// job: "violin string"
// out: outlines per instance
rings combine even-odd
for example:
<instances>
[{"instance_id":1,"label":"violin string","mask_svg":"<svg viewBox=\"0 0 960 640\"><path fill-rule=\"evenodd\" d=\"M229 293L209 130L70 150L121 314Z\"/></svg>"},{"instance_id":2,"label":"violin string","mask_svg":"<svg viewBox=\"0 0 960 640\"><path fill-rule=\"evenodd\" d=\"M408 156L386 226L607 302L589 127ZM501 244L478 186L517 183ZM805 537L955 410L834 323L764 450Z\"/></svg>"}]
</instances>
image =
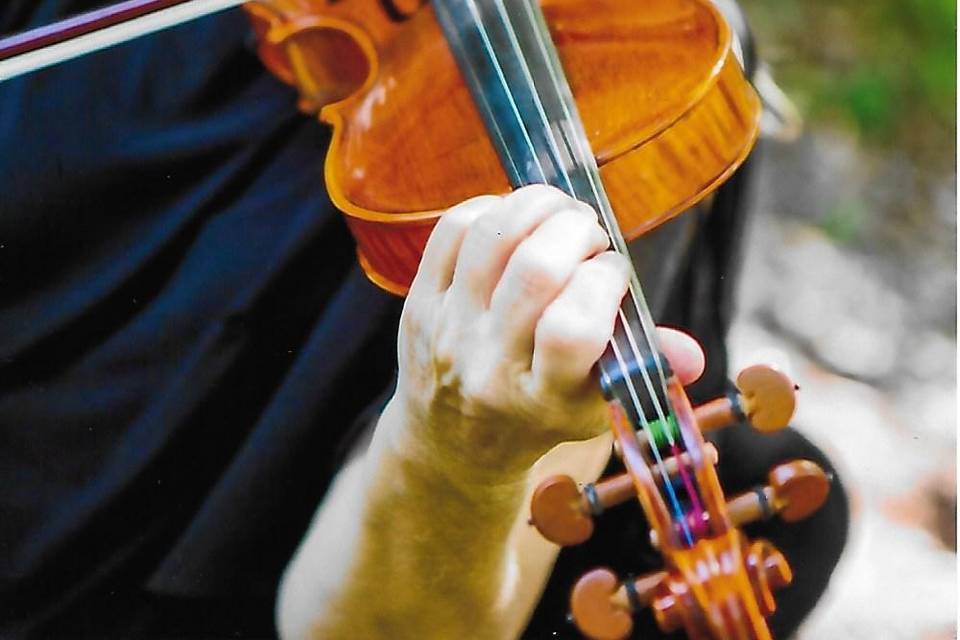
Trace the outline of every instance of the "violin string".
<instances>
[{"instance_id":1,"label":"violin string","mask_svg":"<svg viewBox=\"0 0 960 640\"><path fill-rule=\"evenodd\" d=\"M544 183L549 182L537 155L533 143L525 126L515 98L510 90L501 66L490 41L478 9L474 0L467 0L466 4L470 10L489 58L492 62L500 82L510 103L511 110L519 125L526 143L532 151L532 156Z\"/></svg>"},{"instance_id":2,"label":"violin string","mask_svg":"<svg viewBox=\"0 0 960 640\"><path fill-rule=\"evenodd\" d=\"M542 12L534 11L531 2L522 2L529 21L538 27L533 32L540 49L541 56L546 63L546 68L558 93L565 98L559 101L565 116L575 129L572 140L581 159L585 158L584 165L593 160L593 156L586 142L586 134L579 119L575 118L568 107L568 100L572 100L568 85L559 80L562 70L559 66L559 60L548 52L543 34L548 30ZM654 343L651 334L654 324L638 281L632 278L628 294L631 299L641 325L641 330L648 346L648 352L652 352L664 398L668 398L665 378L658 352L649 346ZM598 210L609 228L616 224L612 209L604 191L597 186L599 174L586 169L584 173L599 204ZM663 418L663 411L659 404L657 394L652 391L652 382L643 370L645 383L657 409L658 417ZM695 510L700 511L701 507L695 490L691 495ZM676 447L672 431L667 429L666 434L671 447ZM698 484L695 477L692 483L688 477L686 483L689 492L690 484ZM633 340L633 331L627 331L627 338ZM621 317L624 326L628 327L631 325ZM639 349L636 345L632 345L635 353ZM620 251L626 252L625 245ZM684 443L689 445L685 436Z\"/></svg>"},{"instance_id":3,"label":"violin string","mask_svg":"<svg viewBox=\"0 0 960 640\"><path fill-rule=\"evenodd\" d=\"M685 464L681 464L679 456L681 452L673 435L673 428L667 421L659 402L655 401L654 406L662 426L661 432L665 434L672 455L677 458L679 475L690 501L694 522L700 524L703 520L703 509L697 492L695 488L695 479L691 477L690 472ZM650 397L657 398L650 375L642 375L643 379ZM635 339L631 332L627 331L627 338L633 345ZM620 311L621 320L626 323L622 310ZM650 448L656 449L655 443ZM634 345L635 350L639 349ZM684 529L688 528L684 525Z\"/></svg>"},{"instance_id":4,"label":"violin string","mask_svg":"<svg viewBox=\"0 0 960 640\"><path fill-rule=\"evenodd\" d=\"M564 95L563 85L558 76L558 71L553 64L554 60L549 54L542 35L542 30L546 26L538 19L529 2L522 2L529 21L537 27L533 30L552 82L560 95ZM634 284L632 277L628 294L636 310L649 351L653 353L661 382L665 377L660 366L658 353L652 346L656 344L644 320L649 315L642 312L635 289L639 289L639 283ZM608 229L613 229L617 223L607 198L603 196L603 190L599 188L592 171L584 171L598 206L598 212ZM584 133L578 130L572 139L582 163L586 164L585 159L593 153L584 148ZM652 389L653 383L643 369L642 374L660 419L664 419L664 413L657 396ZM566 100L559 100L568 122L575 123L579 122L571 112ZM635 356L640 357L640 350L633 339L632 332L628 330L626 332ZM620 252L628 256L627 248L614 241L614 246ZM620 310L620 318L626 328L631 327ZM668 432L671 444L673 443L672 434ZM664 385L663 392L666 399L666 389ZM644 300L643 309L647 308ZM652 324L652 319L648 322Z\"/></svg>"},{"instance_id":5,"label":"violin string","mask_svg":"<svg viewBox=\"0 0 960 640\"><path fill-rule=\"evenodd\" d=\"M488 59L493 63L497 77L509 101L512 114L516 120L532 155L533 160L545 182L547 181L545 173L537 155L532 140L520 113L518 104L508 84L502 67L495 53L489 36L483 23L477 6L472 1L467 4L472 18L486 50ZM549 141L551 145L555 160L559 160L559 150L554 139L550 135L551 131L539 96L535 90L535 84L530 73L529 68L524 65L523 70L532 89L531 93L535 101ZM689 543L691 539L686 526L686 519L682 517L682 511L664 468L663 462L659 452L655 450L655 456L663 478L664 484L671 496L672 502L680 517L679 519ZM628 374L626 366L615 340L611 343L617 352L618 367L621 371L623 378L631 387L631 398L638 415L646 423L645 417L639 405L638 395L633 387L631 378ZM521 64L525 62L522 52L519 48L519 43L510 20L504 13L504 6L499 6L501 20L509 35L517 57ZM557 162L559 168L566 182L571 195L577 196L570 177L561 163ZM603 199L599 194L592 177L588 175L599 208L604 208L601 203ZM665 417L655 394L652 394L652 399L658 406L658 410L663 424L666 424ZM630 346L635 357L640 361L640 356L636 344L631 342ZM630 337L629 323L624 322L625 330ZM648 389L652 389L652 382L648 380L647 385ZM685 488L689 489L689 482L687 482ZM563 105L561 100L562 105L566 111L566 105ZM553 70L548 67L552 75ZM515 164L511 157L511 164ZM644 370L644 377L648 377ZM643 425L649 430L648 425ZM534 21L533 26L537 26Z\"/></svg>"},{"instance_id":6,"label":"violin string","mask_svg":"<svg viewBox=\"0 0 960 640\"><path fill-rule=\"evenodd\" d=\"M484 120L492 127L499 144L499 149L508 149L506 137L498 120L491 117ZM518 183L522 181L522 174L512 154L507 153L505 158L511 166L504 168L512 177L511 183ZM486 95L482 92L474 92L474 97L482 103L481 108L484 113L494 113ZM481 82L474 67L468 64L461 65L461 69L468 73L473 86L479 86ZM456 38L457 44L461 49L465 48L460 32L455 29L447 33L448 37ZM444 8L441 4L437 6L438 13Z\"/></svg>"},{"instance_id":7,"label":"violin string","mask_svg":"<svg viewBox=\"0 0 960 640\"><path fill-rule=\"evenodd\" d=\"M682 531L688 544L693 545L693 539L685 518L683 509L666 469L665 463L652 435L649 439L649 449L653 453L662 482L672 508L681 524ZM652 433L647 419L639 406L640 402L635 387L627 375L624 379L632 402L640 419L645 432ZM626 365L615 339L610 341L619 369L624 370Z\"/></svg>"},{"instance_id":8,"label":"violin string","mask_svg":"<svg viewBox=\"0 0 960 640\"><path fill-rule=\"evenodd\" d=\"M494 4L505 27L516 59L519 63L528 84L531 88L531 95L545 131L547 133L546 138L554 156L558 161L559 174L563 177L567 187L567 192L576 199L578 195L570 177L560 160L561 156L557 143L550 131L549 122L540 97L535 88L535 82L528 66L514 28L502 0L495 0ZM535 155L535 151L531 146L531 150Z\"/></svg>"},{"instance_id":9,"label":"violin string","mask_svg":"<svg viewBox=\"0 0 960 640\"><path fill-rule=\"evenodd\" d=\"M531 92L545 132L553 132L539 96L535 89L536 85L528 66L514 28L502 0L495 0L500 18L509 36L514 53L532 90ZM522 3L527 12L550 76L559 95L562 95L561 85L549 61L549 57L538 28L540 26L531 13L529 4ZM561 173L564 178L570 192L574 197L578 196L566 169L559 160L561 155L555 139L552 135L546 135ZM625 328L632 354L638 362L642 362L642 356L629 330L630 326L621 310L618 315ZM589 171L585 171L598 211L606 212L600 192ZM563 99L559 102L569 123L574 119ZM654 394L653 400L657 407L658 418L665 420L663 410ZM573 136L582 162L584 156L578 135ZM613 223L605 217L606 228L611 229ZM648 389L652 389L652 382L648 381ZM629 380L630 376L624 375L625 380Z\"/></svg>"},{"instance_id":10,"label":"violin string","mask_svg":"<svg viewBox=\"0 0 960 640\"><path fill-rule=\"evenodd\" d=\"M672 426L667 420L660 403L656 400L657 396L650 376L644 373L642 377L650 398L654 398L654 407L662 426L661 431L665 435L672 454L677 460L677 469L684 487L689 498L694 518L694 522L698 523L702 521L703 513L701 504L687 465L681 463L679 448L673 434ZM637 349L634 342L635 339L631 332L627 331L627 339ZM689 538L688 530L685 519L681 519L682 525ZM651 438L651 449L655 451L659 448ZM626 322L621 309L620 316L623 322Z\"/></svg>"},{"instance_id":11,"label":"violin string","mask_svg":"<svg viewBox=\"0 0 960 640\"><path fill-rule=\"evenodd\" d=\"M467 0L466 4L469 9L476 28L480 36L488 58L492 63L501 86L509 101L512 114L516 120L536 166L545 183L549 183L544 170L537 155L536 150L519 110L516 100L507 81L498 57L493 47L481 17L479 9L473 0ZM618 366L621 370L622 377L630 384L630 377L623 361L618 357ZM512 31L512 23L501 15L501 20L508 31ZM573 186L568 175L563 173L570 192L574 192ZM638 415L643 416L641 406L634 404ZM510 39L516 44L515 32ZM529 83L533 85L532 79L528 74L527 79ZM522 52L517 51L518 58L522 58ZM546 116L541 110L541 117L545 120ZM511 157L511 164L516 164ZM576 192L570 194L576 197Z\"/></svg>"},{"instance_id":12,"label":"violin string","mask_svg":"<svg viewBox=\"0 0 960 640\"><path fill-rule=\"evenodd\" d=\"M513 26L502 0L496 0L495 3L502 22L507 30L514 53L530 86L536 107L559 168L564 177L572 195L577 196L571 180L560 160L560 152L550 126L533 78ZM544 63L558 96L560 105L568 123L576 122L564 98L566 94L553 66L541 32L543 25L533 14L529 3L522 3L525 10ZM669 500L676 513L687 542L692 545L693 540L686 520L658 449L655 444L651 448ZM608 201L603 197L594 177L586 164L582 136L573 135L574 151L581 163L593 194L598 211L612 216ZM680 452L664 411L653 388L653 383L645 369L640 368L645 384L673 454L677 456ZM702 512L688 471L684 465L678 465L684 488L689 495L694 508L694 522L702 520ZM634 406L646 432L650 430L631 376L623 375ZM639 362L645 361L630 329L630 325L620 308L618 316L624 328L633 357ZM615 336L610 343L622 374L627 368ZM633 302L636 307L638 302L633 297ZM611 229L608 217L605 221ZM649 336L645 336L649 345Z\"/></svg>"},{"instance_id":13,"label":"violin string","mask_svg":"<svg viewBox=\"0 0 960 640\"><path fill-rule=\"evenodd\" d=\"M536 84L531 73L515 30L502 0L494 0L501 21L508 35L514 55L531 89L531 94L552 152L557 161L558 171L563 177L568 187L568 191L574 198L578 196L568 173L560 160L561 155L555 139L550 133L552 132L549 121L538 93L535 89ZM634 357L638 362L642 361L640 352L632 338L629 326L621 310L618 315L625 328L625 332ZM600 196L595 184L591 179L590 183L599 209L600 201ZM631 394L639 414L642 414L635 389L631 389ZM665 422L662 408L656 400L658 417ZM562 107L568 120L573 120L562 99L561 102ZM551 73L551 78L554 82L555 88L560 94L560 86L556 78ZM533 32L538 35L537 23L532 20ZM621 360L617 362L621 369L625 368L625 362ZM631 380L629 375L625 375L624 379L630 384ZM540 44L543 52L544 44L541 40ZM648 389L653 388L650 382ZM524 5L528 10L530 5ZM535 153L535 149L530 150Z\"/></svg>"},{"instance_id":14,"label":"violin string","mask_svg":"<svg viewBox=\"0 0 960 640\"><path fill-rule=\"evenodd\" d=\"M498 57L493 47L483 22L478 8L474 0L467 0L465 4L469 9L476 28L479 34L487 55L493 66L500 84L510 103L511 112L516 120L533 159L545 184L549 182L537 155L536 150L519 110L516 100L507 81ZM624 379L629 380L629 376L624 364L617 362ZM508 31L513 31L512 23L501 16L501 20ZM573 191L569 176L565 174L565 178L571 191ZM641 408L636 406L638 414L643 415ZM515 33L512 39L516 43ZM528 81L532 84L532 79L528 77ZM522 58L522 52L518 57Z\"/></svg>"},{"instance_id":15,"label":"violin string","mask_svg":"<svg viewBox=\"0 0 960 640\"><path fill-rule=\"evenodd\" d=\"M535 146L521 114L518 103L506 79L506 75L499 59L494 51L490 36L487 32L477 5L470 0L467 4L469 14L480 37L488 61L492 63L497 78L505 95L509 108L509 112L519 128L521 135L531 154L532 163L535 164L544 181L548 182ZM562 172L572 196L576 194L570 176L566 173L566 169L559 161L559 150L556 146L556 141L549 135L554 133L550 127L542 107L541 101L537 105L542 124L546 128L542 131L551 143L553 148L547 151L552 152L558 169ZM664 470L664 465L658 450L656 450L657 466L661 472L665 489L672 495L672 502L677 512L679 522L683 528L687 538L688 543L692 543L691 538L683 512L679 505L679 501L676 497L673 485L669 482L669 477ZM591 179L591 186L597 199L598 210L603 209L605 213L609 213L609 204ZM617 364L624 381L632 386L632 380L621 354L617 353L618 359ZM501 21L515 47L519 44L511 20L502 18ZM638 415L645 421L645 416L640 406L635 388L633 387L631 400ZM539 101L539 96L528 68L525 68L526 76L525 80L529 83L531 92L535 100ZM563 103L564 94L560 87L554 86L558 91L558 97L562 107L567 107ZM630 345L635 357L640 360L635 343ZM525 62L522 51L517 51L517 58L521 63ZM505 146L500 149L505 154L510 156L510 148ZM610 345L619 351L619 346L614 338ZM629 335L629 323L624 323L625 331ZM655 394L651 397L654 403L659 401ZM645 331L648 344L652 342L649 338L649 334ZM536 28L534 28L534 37L539 38ZM610 239L619 239L622 245L622 237L618 238L615 236ZM538 27L536 22L532 22L531 26ZM547 70L552 73L552 69L548 65ZM510 163L516 165L511 156ZM565 108L565 114L569 119L568 112ZM648 372L641 369L646 377ZM648 388L652 387L652 383L648 382ZM591 153L589 160L594 159ZM638 316L642 321L642 313ZM475 72L472 77L477 79ZM636 298L633 305L637 306ZM593 177L588 174L588 179ZM546 58L549 64L549 57ZM581 161L583 155L581 151ZM618 244L617 249L621 248ZM689 487L688 483L685 488Z\"/></svg>"},{"instance_id":16,"label":"violin string","mask_svg":"<svg viewBox=\"0 0 960 640\"><path fill-rule=\"evenodd\" d=\"M534 27L533 32L550 77L559 95L565 97L564 85L559 79L554 57L549 54L542 33L546 27L542 20L542 15L534 12L529 2L522 2L527 18ZM641 369L642 377L659 419L665 427L663 430L674 455L679 454L679 449L665 416L652 382L645 369ZM605 219L607 226L611 229L612 210L607 199L601 196L602 191L598 187L592 171L584 171L598 206L598 210ZM702 508L688 471L685 465L678 465L683 482L694 508L695 521L699 522L702 518ZM636 343L629 323L620 308L619 317L635 357L639 357L640 348ZM628 291L640 319L643 332L649 346L653 342L643 321L645 315L641 311L632 285ZM584 140L585 134L580 131L575 131L572 140L582 161L585 157ZM573 117L566 100L561 99L560 104L568 121L575 125L580 122ZM655 354L654 358L662 384L665 377L660 366L659 357ZM649 427L641 411L639 412L645 428ZM622 368L624 364L618 355L618 365ZM667 397L665 385L661 384L665 398ZM630 389L636 403L635 391ZM603 375L609 378L604 370ZM502 0L498 0L498 4L502 4ZM651 448L656 452L656 446Z\"/></svg>"}]
</instances>

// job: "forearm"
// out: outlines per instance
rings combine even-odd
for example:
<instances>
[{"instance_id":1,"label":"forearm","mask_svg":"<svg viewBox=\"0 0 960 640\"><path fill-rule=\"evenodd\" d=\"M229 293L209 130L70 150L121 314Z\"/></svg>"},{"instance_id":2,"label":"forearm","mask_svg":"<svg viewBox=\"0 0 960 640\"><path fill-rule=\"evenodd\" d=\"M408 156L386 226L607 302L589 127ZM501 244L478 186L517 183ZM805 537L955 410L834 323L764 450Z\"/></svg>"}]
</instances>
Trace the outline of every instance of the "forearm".
<instances>
[{"instance_id":1,"label":"forearm","mask_svg":"<svg viewBox=\"0 0 960 640\"><path fill-rule=\"evenodd\" d=\"M590 480L600 472L609 451L608 439L565 445L544 457L530 472L506 482L491 483L479 471L465 470L469 478L451 481L446 474L409 459L393 439L389 421L397 418L388 409L367 452L343 469L286 574L278 603L278 618L284 638L514 638L521 632L555 560L557 549L544 541L526 524L528 495L539 479L561 467L579 474Z\"/></svg>"}]
</instances>

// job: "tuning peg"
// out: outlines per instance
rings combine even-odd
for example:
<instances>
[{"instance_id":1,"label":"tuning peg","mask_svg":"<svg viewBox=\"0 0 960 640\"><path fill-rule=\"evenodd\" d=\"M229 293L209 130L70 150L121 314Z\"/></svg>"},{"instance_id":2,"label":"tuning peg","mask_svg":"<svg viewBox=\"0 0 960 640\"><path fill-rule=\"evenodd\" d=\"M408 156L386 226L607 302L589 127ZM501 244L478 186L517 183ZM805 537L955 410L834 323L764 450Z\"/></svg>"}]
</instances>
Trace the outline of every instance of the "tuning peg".
<instances>
[{"instance_id":1,"label":"tuning peg","mask_svg":"<svg viewBox=\"0 0 960 640\"><path fill-rule=\"evenodd\" d=\"M651 604L657 589L668 574L662 571L621 583L613 572L602 568L590 571L579 579L571 593L570 602L571 616L578 629L585 635L594 640L621 640L629 635L633 626L632 612Z\"/></svg>"},{"instance_id":2,"label":"tuning peg","mask_svg":"<svg viewBox=\"0 0 960 640\"><path fill-rule=\"evenodd\" d=\"M704 432L725 427L745 419L756 429L762 432L770 432L785 428L794 412L796 401L795 394L797 387L786 375L767 365L754 365L743 370L737 375L736 386L739 393L733 393L726 397L713 400L694 409L694 413L700 430Z\"/></svg>"},{"instance_id":3,"label":"tuning peg","mask_svg":"<svg viewBox=\"0 0 960 640\"><path fill-rule=\"evenodd\" d=\"M738 526L759 520L768 519L777 513L786 522L794 522L806 518L822 506L829 491L830 480L827 474L816 464L808 460L796 460L776 467L769 472L767 485L742 494L727 502L727 509L734 526Z\"/></svg>"},{"instance_id":4,"label":"tuning peg","mask_svg":"<svg viewBox=\"0 0 960 640\"><path fill-rule=\"evenodd\" d=\"M623 473L584 485L582 491L574 479L563 474L547 477L535 490L531 500L531 516L529 522L548 540L562 546L571 546L587 541L594 531L593 518L600 515L607 509L632 499L637 495L635 486L629 474ZM671 478L678 472L680 464L690 465L689 455L685 453L680 455L680 462L674 456L664 460L664 469ZM710 464L716 464L718 457L717 449L712 444L706 443L704 453ZM659 473L652 471L655 479L661 480Z\"/></svg>"},{"instance_id":5,"label":"tuning peg","mask_svg":"<svg viewBox=\"0 0 960 640\"><path fill-rule=\"evenodd\" d=\"M547 478L538 485L533 494L531 501L531 513L529 524L535 526L542 536L548 540L561 546L571 546L587 541L594 531L593 516L590 501L580 489L574 479L565 475L555 475Z\"/></svg>"}]
</instances>

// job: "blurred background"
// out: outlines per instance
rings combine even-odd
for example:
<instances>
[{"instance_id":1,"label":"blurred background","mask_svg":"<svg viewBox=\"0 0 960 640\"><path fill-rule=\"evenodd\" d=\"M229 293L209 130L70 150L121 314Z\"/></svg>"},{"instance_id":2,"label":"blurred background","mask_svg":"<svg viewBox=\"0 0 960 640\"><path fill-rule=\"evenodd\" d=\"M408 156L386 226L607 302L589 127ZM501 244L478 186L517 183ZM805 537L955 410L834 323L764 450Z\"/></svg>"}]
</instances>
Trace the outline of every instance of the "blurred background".
<instances>
[{"instance_id":1,"label":"blurred background","mask_svg":"<svg viewBox=\"0 0 960 640\"><path fill-rule=\"evenodd\" d=\"M742 0L762 53L779 85L804 116L804 134L792 144L764 142L738 314L730 337L734 367L762 360L779 362L802 386L796 426L826 450L838 466L851 494L853 520L849 546L826 597L798 635L801 640L848 638L937 640L956 637L956 370L957 285L956 278L956 4L951 0L837 0L828 3L803 0Z\"/></svg>"}]
</instances>

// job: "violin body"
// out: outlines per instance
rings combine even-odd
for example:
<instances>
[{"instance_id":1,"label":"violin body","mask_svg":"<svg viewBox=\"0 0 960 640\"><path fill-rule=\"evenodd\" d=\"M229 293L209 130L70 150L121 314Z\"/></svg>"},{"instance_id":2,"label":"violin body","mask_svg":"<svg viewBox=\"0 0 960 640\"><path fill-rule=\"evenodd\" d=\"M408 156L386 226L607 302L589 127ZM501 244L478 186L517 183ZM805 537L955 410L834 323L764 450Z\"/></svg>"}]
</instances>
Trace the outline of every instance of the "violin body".
<instances>
[{"instance_id":1,"label":"violin body","mask_svg":"<svg viewBox=\"0 0 960 640\"><path fill-rule=\"evenodd\" d=\"M441 211L473 195L508 192L511 187L431 7L423 2L378 0L256 0L245 5L259 36L259 54L270 69L300 91L302 107L333 127L333 137L325 166L325 183L335 205L346 214L364 270L375 283L395 293L405 292L415 273L427 238ZM615 0L545 0L542 7L623 234L630 240L687 209L725 180L747 156L758 133L760 104L733 54L731 31L709 0L651 0L640 4Z\"/></svg>"}]
</instances>

